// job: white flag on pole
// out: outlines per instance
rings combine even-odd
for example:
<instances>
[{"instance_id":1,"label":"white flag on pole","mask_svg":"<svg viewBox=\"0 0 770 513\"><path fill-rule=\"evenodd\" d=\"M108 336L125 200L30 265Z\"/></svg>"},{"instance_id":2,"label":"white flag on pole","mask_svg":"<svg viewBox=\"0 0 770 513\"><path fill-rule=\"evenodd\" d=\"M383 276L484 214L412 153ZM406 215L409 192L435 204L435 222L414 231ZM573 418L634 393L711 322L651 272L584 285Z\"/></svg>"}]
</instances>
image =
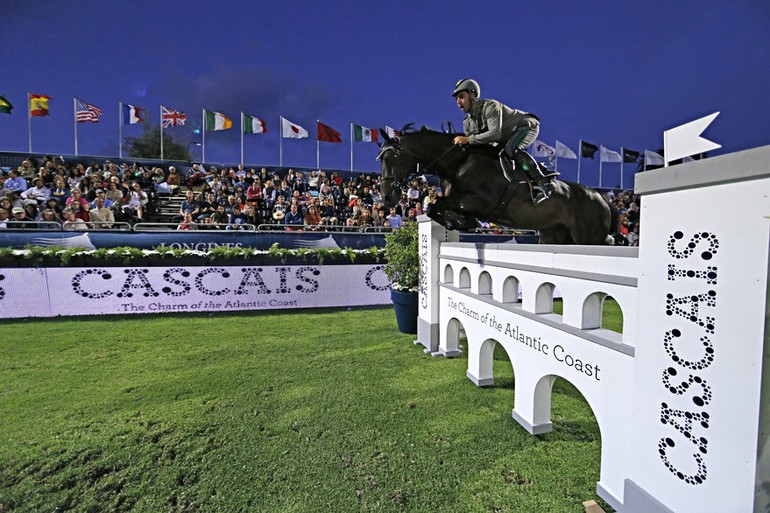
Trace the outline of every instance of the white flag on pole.
<instances>
[{"instance_id":1,"label":"white flag on pole","mask_svg":"<svg viewBox=\"0 0 770 513\"><path fill-rule=\"evenodd\" d=\"M653 151L647 150L645 148L644 155L644 161L645 165L664 165L664 161L663 157L659 154Z\"/></svg>"},{"instance_id":2,"label":"white flag on pole","mask_svg":"<svg viewBox=\"0 0 770 513\"><path fill-rule=\"evenodd\" d=\"M285 118L281 117L282 131L282 138L307 138L309 135L308 131L302 127L291 122Z\"/></svg>"},{"instance_id":3,"label":"white flag on pole","mask_svg":"<svg viewBox=\"0 0 770 513\"><path fill-rule=\"evenodd\" d=\"M386 125L385 128L386 134L387 132L388 137L393 138L399 135L399 131Z\"/></svg>"},{"instance_id":4,"label":"white flag on pole","mask_svg":"<svg viewBox=\"0 0 770 513\"><path fill-rule=\"evenodd\" d=\"M576 153L567 146L560 142L561 141L556 140L556 146L555 144L556 152L556 156L558 157L572 159L577 159Z\"/></svg>"},{"instance_id":5,"label":"white flag on pole","mask_svg":"<svg viewBox=\"0 0 770 513\"><path fill-rule=\"evenodd\" d=\"M552 147L541 141L535 139L534 146L534 157L544 157L551 158L556 155L556 150Z\"/></svg>"},{"instance_id":6,"label":"white flag on pole","mask_svg":"<svg viewBox=\"0 0 770 513\"><path fill-rule=\"evenodd\" d=\"M602 146L600 146L600 162L611 162L622 163L622 159L621 155L617 152L613 151Z\"/></svg>"}]
</instances>

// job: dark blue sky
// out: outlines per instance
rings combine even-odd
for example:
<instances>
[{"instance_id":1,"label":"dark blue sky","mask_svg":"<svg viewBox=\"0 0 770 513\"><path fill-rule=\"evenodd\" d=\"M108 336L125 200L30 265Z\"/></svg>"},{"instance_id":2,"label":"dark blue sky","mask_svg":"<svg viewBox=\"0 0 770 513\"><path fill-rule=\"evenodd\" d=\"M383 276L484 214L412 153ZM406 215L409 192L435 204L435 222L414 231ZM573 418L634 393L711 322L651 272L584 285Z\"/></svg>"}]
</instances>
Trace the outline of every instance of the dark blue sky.
<instances>
[{"instance_id":1,"label":"dark blue sky","mask_svg":"<svg viewBox=\"0 0 770 513\"><path fill-rule=\"evenodd\" d=\"M12 116L0 115L0 150L27 150L26 92L51 95L51 117L33 119L33 151L74 153L73 95L98 106L105 112L100 124L79 124L80 154L117 155L119 101L147 108L150 120L157 125L159 103L188 113L188 127L169 129L189 138L191 125L199 125L202 107L227 114L237 126L232 131L207 134L207 160L233 162L240 159L239 111L267 120L269 134L246 137L246 162L277 165L280 114L310 130L310 139L284 141L284 165L315 166L315 119L319 119L343 133L343 144L321 143L321 167L350 168L349 122L375 128L413 122L438 128L444 119L461 126L462 115L449 94L459 78L474 77L482 84L482 95L537 114L542 119L541 139L552 146L556 138L576 150L579 138L618 151L621 146L637 150L662 147L662 131L720 110L721 114L703 136L724 145L716 154L770 144L770 1L530 2L493 1L333 2L290 0L275 2L132 1L110 2L90 0L5 2L0 47L0 92L16 106ZM355 169L377 170L375 144L355 143ZM598 181L598 161L583 160L581 173L588 184ZM604 184L618 182L619 164L604 164ZM566 178L574 178L575 162L559 159ZM137 134L138 126L124 127L124 135ZM626 165L626 186L633 166Z\"/></svg>"}]
</instances>

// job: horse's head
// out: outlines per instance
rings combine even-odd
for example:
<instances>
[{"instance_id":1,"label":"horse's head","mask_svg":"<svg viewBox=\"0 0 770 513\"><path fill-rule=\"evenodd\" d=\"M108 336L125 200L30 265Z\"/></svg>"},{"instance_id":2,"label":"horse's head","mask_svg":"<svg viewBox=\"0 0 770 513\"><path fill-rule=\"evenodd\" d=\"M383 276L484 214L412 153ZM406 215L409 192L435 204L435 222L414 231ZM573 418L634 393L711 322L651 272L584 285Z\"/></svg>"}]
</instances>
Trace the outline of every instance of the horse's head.
<instances>
[{"instance_id":1,"label":"horse's head","mask_svg":"<svg viewBox=\"0 0 770 513\"><path fill-rule=\"evenodd\" d=\"M408 189L408 180L410 176L417 171L417 162L407 153L403 149L399 137L390 137L383 131L385 142L381 145L379 153L377 157L381 164L381 190L384 206L388 208L396 205L401 197L401 191Z\"/></svg>"}]
</instances>

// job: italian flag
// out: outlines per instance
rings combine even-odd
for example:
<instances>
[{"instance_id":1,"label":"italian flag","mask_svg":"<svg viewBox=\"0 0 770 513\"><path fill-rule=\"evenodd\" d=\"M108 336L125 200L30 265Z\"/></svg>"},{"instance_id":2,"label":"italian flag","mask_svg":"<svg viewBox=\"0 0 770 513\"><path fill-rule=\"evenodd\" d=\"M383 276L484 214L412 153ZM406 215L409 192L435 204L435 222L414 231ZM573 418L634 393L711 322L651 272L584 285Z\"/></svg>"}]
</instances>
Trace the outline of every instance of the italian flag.
<instances>
[{"instance_id":1,"label":"italian flag","mask_svg":"<svg viewBox=\"0 0 770 513\"><path fill-rule=\"evenodd\" d=\"M222 113L205 111L205 123L207 131L214 131L230 129L232 126L232 121Z\"/></svg>"},{"instance_id":2,"label":"italian flag","mask_svg":"<svg viewBox=\"0 0 770 513\"><path fill-rule=\"evenodd\" d=\"M267 132L266 123L262 120L258 118L243 114L243 132L247 134L258 134Z\"/></svg>"},{"instance_id":3,"label":"italian flag","mask_svg":"<svg viewBox=\"0 0 770 513\"><path fill-rule=\"evenodd\" d=\"M356 142L378 142L379 134L378 130L372 130L366 127L353 124L353 140Z\"/></svg>"}]
</instances>

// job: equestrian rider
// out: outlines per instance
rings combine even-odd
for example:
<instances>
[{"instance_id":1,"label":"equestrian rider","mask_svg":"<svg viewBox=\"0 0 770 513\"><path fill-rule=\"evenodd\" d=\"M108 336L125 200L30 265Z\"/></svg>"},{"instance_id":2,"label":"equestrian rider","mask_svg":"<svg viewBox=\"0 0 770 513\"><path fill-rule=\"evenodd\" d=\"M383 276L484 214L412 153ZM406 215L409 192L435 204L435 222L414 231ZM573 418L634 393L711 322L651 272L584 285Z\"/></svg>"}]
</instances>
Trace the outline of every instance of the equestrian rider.
<instances>
[{"instance_id":1,"label":"equestrian rider","mask_svg":"<svg viewBox=\"0 0 770 513\"><path fill-rule=\"evenodd\" d=\"M500 155L506 157L509 162L519 163L521 168L531 183L536 184L532 186L533 204L538 204L548 198L553 191L553 184L550 177L546 177L534 159L524 150L537 138L540 122L536 116L509 107L496 100L480 98L480 86L474 79L462 79L456 83L452 96L455 97L458 106L466 115L463 121L464 135L457 135L453 141L455 145L476 145L497 143L504 145Z\"/></svg>"}]
</instances>

